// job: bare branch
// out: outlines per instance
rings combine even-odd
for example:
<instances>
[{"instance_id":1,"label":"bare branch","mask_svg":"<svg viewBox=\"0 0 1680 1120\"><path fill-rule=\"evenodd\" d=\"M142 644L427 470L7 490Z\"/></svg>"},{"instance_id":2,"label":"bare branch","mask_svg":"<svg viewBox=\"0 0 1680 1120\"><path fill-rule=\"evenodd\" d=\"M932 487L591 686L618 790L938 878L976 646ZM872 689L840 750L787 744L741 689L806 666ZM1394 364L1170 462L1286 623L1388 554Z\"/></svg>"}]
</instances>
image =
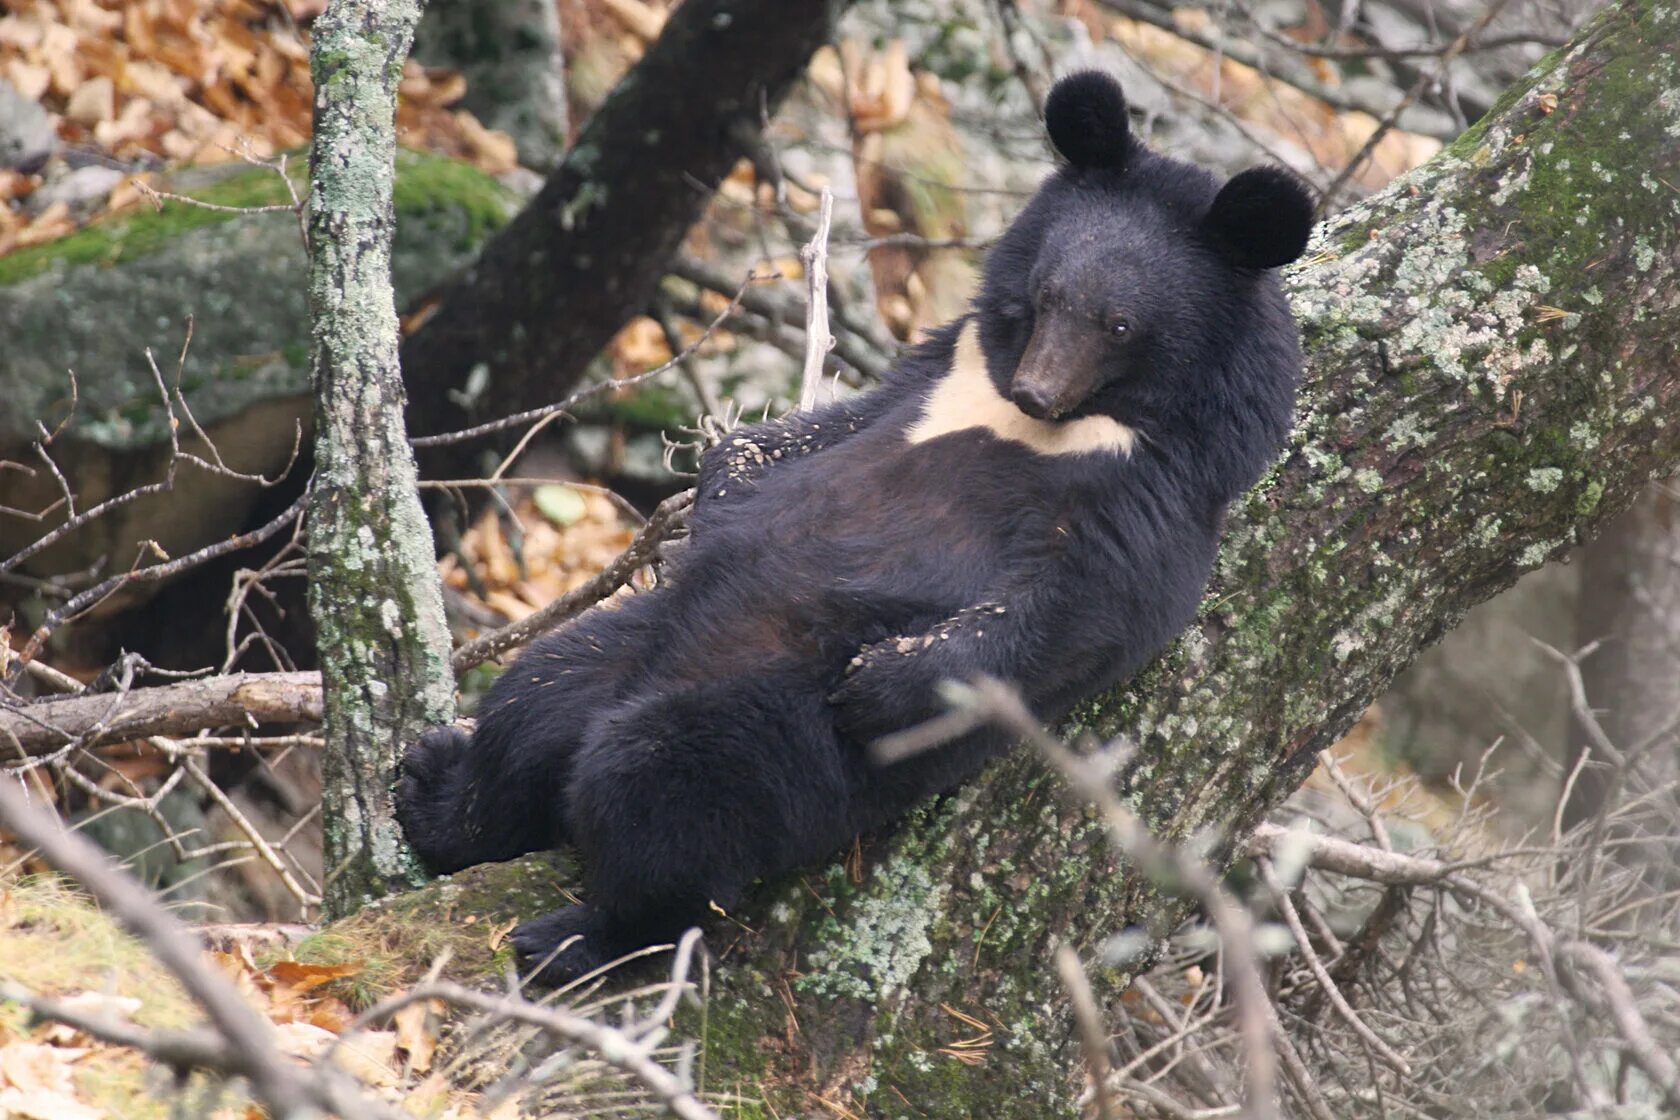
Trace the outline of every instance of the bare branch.
<instances>
[{"instance_id":1,"label":"bare branch","mask_svg":"<svg viewBox=\"0 0 1680 1120\"><path fill-rule=\"evenodd\" d=\"M652 560L660 544L684 526L694 493L690 490L666 499L659 505L628 547L606 568L585 584L566 593L531 615L475 639L458 648L452 656L452 667L458 675L573 617L610 595L628 582L637 570Z\"/></svg>"},{"instance_id":2,"label":"bare branch","mask_svg":"<svg viewBox=\"0 0 1680 1120\"><path fill-rule=\"evenodd\" d=\"M277 1049L272 1025L245 1003L233 984L209 965L193 935L143 888L112 865L107 856L88 839L63 829L48 812L31 805L22 785L0 777L0 821L24 844L36 850L45 861L86 888L123 927L140 939L205 1012L220 1039L229 1065L220 1067L248 1078L256 1095L275 1118L302 1118L321 1108L349 1115L388 1115L385 1107L361 1098L336 1078L308 1078ZM201 1036L172 1036L177 1055L208 1059L214 1052Z\"/></svg>"},{"instance_id":3,"label":"bare branch","mask_svg":"<svg viewBox=\"0 0 1680 1120\"><path fill-rule=\"evenodd\" d=\"M322 715L320 676L315 671L265 674L235 674L132 690L120 695L100 693L42 700L22 706L0 707L0 742L19 746L31 757L45 755L74 743L87 748L102 743L128 741L155 735L185 736L199 730L280 722L320 722Z\"/></svg>"},{"instance_id":4,"label":"bare branch","mask_svg":"<svg viewBox=\"0 0 1680 1120\"><path fill-rule=\"evenodd\" d=\"M1090 760L1075 753L1041 726L1011 687L987 677L953 692L958 706L986 714L989 719L1032 745L1058 772L1076 797L1100 811L1114 848L1128 857L1146 877L1200 903L1218 934L1231 975L1246 1061L1245 1116L1252 1120L1268 1120L1276 1115L1276 1051L1288 1046L1288 1040L1274 1029L1275 1022L1258 963L1251 916L1227 892L1211 868L1178 846L1156 840L1144 823L1118 799L1105 777Z\"/></svg>"},{"instance_id":5,"label":"bare branch","mask_svg":"<svg viewBox=\"0 0 1680 1120\"><path fill-rule=\"evenodd\" d=\"M1075 1019L1092 1082L1097 1120L1114 1120L1115 1114L1109 1088L1110 1068L1107 1033L1102 1024L1099 1008L1078 954L1071 946L1064 943L1056 948L1055 959L1057 970L1072 999Z\"/></svg>"},{"instance_id":6,"label":"bare branch","mask_svg":"<svg viewBox=\"0 0 1680 1120\"><path fill-rule=\"evenodd\" d=\"M1480 18L1447 46L1440 54L1433 73L1420 76L1396 105L1384 115L1360 149L1320 196L1315 212L1321 215L1330 211L1339 192L1376 149L1382 140L1397 124L1400 118L1430 86L1444 82L1452 63L1507 5L1510 0L1492 0Z\"/></svg>"},{"instance_id":7,"label":"bare branch","mask_svg":"<svg viewBox=\"0 0 1680 1120\"><path fill-rule=\"evenodd\" d=\"M834 347L835 341L829 329L827 255L834 200L832 189L824 185L821 192L819 218L816 229L810 241L800 252L807 283L807 304L805 320L806 342L805 362L802 373L799 409L805 412L815 407L822 383L824 361L827 354Z\"/></svg>"},{"instance_id":8,"label":"bare branch","mask_svg":"<svg viewBox=\"0 0 1680 1120\"><path fill-rule=\"evenodd\" d=\"M868 375L880 376L891 360L867 342L867 332L843 329L836 337L832 352L837 359ZM749 289L743 292L740 307L777 325L795 327L802 322L803 312L790 301L769 292ZM704 289L725 295L736 289L728 277L714 266L684 254L678 254L670 263L670 274ZM793 350L794 356L802 356L801 352Z\"/></svg>"},{"instance_id":9,"label":"bare branch","mask_svg":"<svg viewBox=\"0 0 1680 1120\"><path fill-rule=\"evenodd\" d=\"M1403 1076L1411 1076L1411 1067L1370 1028L1348 1003L1315 951L1288 892L1278 877L1271 861L1261 858L1257 863L1261 875L1295 939L1298 948L1324 993L1336 1011L1355 1033L1388 1065Z\"/></svg>"},{"instance_id":10,"label":"bare branch","mask_svg":"<svg viewBox=\"0 0 1680 1120\"><path fill-rule=\"evenodd\" d=\"M424 448L459 443L532 422L544 422L552 417L565 413L577 405L611 390L622 390L639 385L679 365L696 353L700 348L742 305L750 286L762 279L750 272L747 277L735 291L729 305L712 320L695 340L669 360L655 367L629 377L601 382L576 391L560 402L528 410L461 430L436 435L410 438L411 447Z\"/></svg>"},{"instance_id":11,"label":"bare branch","mask_svg":"<svg viewBox=\"0 0 1680 1120\"><path fill-rule=\"evenodd\" d=\"M1558 958L1591 976L1598 986L1599 994L1593 1001L1616 1025L1629 1054L1658 1087L1669 1107L1680 1111L1680 1070L1673 1057L1656 1042L1616 961L1605 951L1583 941L1569 941L1557 946Z\"/></svg>"},{"instance_id":12,"label":"bare branch","mask_svg":"<svg viewBox=\"0 0 1680 1120\"><path fill-rule=\"evenodd\" d=\"M33 659L59 625L95 605L116 591L132 583L156 582L221 556L253 546L273 536L300 516L308 499L307 490L284 511L269 522L250 532L233 536L174 560L143 567L132 568L77 595L49 613L17 656L18 661L28 662Z\"/></svg>"}]
</instances>

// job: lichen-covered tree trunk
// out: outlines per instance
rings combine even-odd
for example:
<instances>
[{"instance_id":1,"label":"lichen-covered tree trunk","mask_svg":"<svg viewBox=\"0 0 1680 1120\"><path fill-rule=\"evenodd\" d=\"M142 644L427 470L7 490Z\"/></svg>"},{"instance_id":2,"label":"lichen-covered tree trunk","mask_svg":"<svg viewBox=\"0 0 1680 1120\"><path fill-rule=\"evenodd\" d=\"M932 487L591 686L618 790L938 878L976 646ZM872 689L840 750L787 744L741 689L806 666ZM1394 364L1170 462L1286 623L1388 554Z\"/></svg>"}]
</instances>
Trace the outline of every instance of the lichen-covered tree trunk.
<instances>
[{"instance_id":1,"label":"lichen-covered tree trunk","mask_svg":"<svg viewBox=\"0 0 1680 1120\"><path fill-rule=\"evenodd\" d=\"M1073 726L1134 736L1142 748L1119 780L1125 795L1164 836L1183 838L1211 828L1237 836L1299 784L1311 765L1417 651L1450 628L1464 611L1576 541L1680 460L1680 10L1675 0L1628 0L1609 9L1569 48L1548 58L1476 126L1429 164L1325 225L1312 256L1288 277L1308 356L1301 421L1284 460L1231 516L1227 540L1199 621L1142 677L1079 712ZM1050 953L1062 941L1078 948L1111 995L1122 980L1092 960L1105 936L1161 913L1158 892L1114 863L1095 820L1064 802L1056 782L1034 758L1016 755L867 849L860 882L838 866L774 886L711 936L719 953L706 1020L706 1089L764 1094L779 1115L827 1115L822 1096L864 1117L1072 1117L1081 1063Z\"/></svg>"},{"instance_id":2,"label":"lichen-covered tree trunk","mask_svg":"<svg viewBox=\"0 0 1680 1120\"><path fill-rule=\"evenodd\" d=\"M324 693L325 909L340 915L387 891L423 882L425 877L405 847L392 813L391 792L399 749L423 728L453 717L453 679L447 662L448 640L429 532L417 499L415 465L405 436L396 316L390 276L397 85L420 9L416 0L333 0L313 26L312 71L316 91L309 210L312 359L316 418L315 475L308 517L310 607L317 626Z\"/></svg>"}]
</instances>

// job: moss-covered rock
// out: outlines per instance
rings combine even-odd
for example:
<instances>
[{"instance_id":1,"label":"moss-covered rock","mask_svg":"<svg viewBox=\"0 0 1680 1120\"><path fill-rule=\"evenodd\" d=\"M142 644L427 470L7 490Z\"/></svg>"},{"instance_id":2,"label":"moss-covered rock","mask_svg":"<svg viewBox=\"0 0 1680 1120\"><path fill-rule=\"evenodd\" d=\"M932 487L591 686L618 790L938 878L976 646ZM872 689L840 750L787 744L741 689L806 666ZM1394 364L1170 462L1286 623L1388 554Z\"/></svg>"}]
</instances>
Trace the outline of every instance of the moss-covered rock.
<instances>
[{"instance_id":1,"label":"moss-covered rock","mask_svg":"<svg viewBox=\"0 0 1680 1120\"><path fill-rule=\"evenodd\" d=\"M171 382L187 318L194 322L192 347L181 369L180 385L201 424L213 424L257 402L307 391L309 341L303 281L304 253L297 222L286 213L242 214L168 201L161 210L142 208L103 219L63 239L0 256L0 336L7 339L6 361L0 365L0 393L10 406L0 416L0 443L11 445L35 438L34 419L52 422L64 415L69 398L68 370L75 370L79 403L66 436L117 449L144 447L165 438L164 415L143 352L151 347ZM514 199L493 180L469 166L440 157L405 151L399 161L395 195L398 218L394 272L399 307L467 263L479 243L511 215ZM274 206L289 202L284 185L273 172L238 165L213 171L187 171L164 187L220 207Z\"/></svg>"},{"instance_id":2,"label":"moss-covered rock","mask_svg":"<svg viewBox=\"0 0 1680 1120\"><path fill-rule=\"evenodd\" d=\"M506 936L515 923L569 904L563 888L577 881L576 863L568 854L544 853L505 863L483 865L436 879L420 889L378 899L347 918L331 923L298 943L292 956L312 964L358 964L357 990L348 994L363 1007L416 981L443 953L449 956L445 975L463 984L484 988L503 988L506 968L515 960Z\"/></svg>"},{"instance_id":3,"label":"moss-covered rock","mask_svg":"<svg viewBox=\"0 0 1680 1120\"><path fill-rule=\"evenodd\" d=\"M298 222L287 212L248 214L170 202L110 216L62 239L0 257L0 338L7 340L0 375L0 458L37 463L27 446L38 437L36 420L50 428L71 417L55 441L55 461L67 472L82 508L162 474L168 460L167 413L145 355L150 348L167 385L174 386L188 319L192 322L191 348L179 365L179 386L197 421L209 432L230 468L268 474L285 465L308 413L309 341L303 246ZM493 180L464 163L407 151L399 159L395 191L397 231L392 271L401 308L471 260L479 244L512 214L515 200ZM100 556L131 556L137 540L153 538L173 556L229 532L241 523L258 495L256 486L183 468L172 495L135 503L90 525L36 562L38 572L71 571ZM273 171L236 166L183 171L162 187L227 209L288 204L286 186ZM0 474L0 505L39 510L55 498L58 484L43 470L33 478L12 470ZM33 538L14 521L8 527L7 552Z\"/></svg>"}]
</instances>

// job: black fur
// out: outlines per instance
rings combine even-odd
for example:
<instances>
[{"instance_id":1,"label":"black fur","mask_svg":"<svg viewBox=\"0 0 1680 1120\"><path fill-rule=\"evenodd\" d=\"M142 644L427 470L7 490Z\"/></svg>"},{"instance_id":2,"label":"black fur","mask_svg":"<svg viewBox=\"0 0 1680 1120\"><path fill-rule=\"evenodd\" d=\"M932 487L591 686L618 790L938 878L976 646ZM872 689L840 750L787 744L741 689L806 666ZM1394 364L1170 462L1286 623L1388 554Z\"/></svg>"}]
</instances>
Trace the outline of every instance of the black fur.
<instances>
[{"instance_id":1,"label":"black fur","mask_svg":"<svg viewBox=\"0 0 1680 1120\"><path fill-rule=\"evenodd\" d=\"M1125 140L1124 169L1093 163L1097 137L1056 138L1074 164L1052 175L991 252L973 312L908 353L878 390L805 414L740 429L703 458L689 545L660 588L594 611L533 643L493 686L471 738L440 728L410 750L398 792L399 817L418 855L438 873L573 842L586 864L587 904L526 922L513 937L527 964L553 956L540 978L562 982L703 920L712 904L730 908L754 879L820 859L973 774L1008 743L986 731L884 769L866 760L867 741L937 714L936 684L986 673L1014 682L1044 719L1131 675L1191 621L1212 563L1224 510L1272 461L1290 425L1299 360L1296 330L1275 277L1234 251L1231 222L1208 219L1220 187L1214 176ZM975 428L912 444L905 437L972 318L992 381L1006 398L1034 377L1057 417L1111 416L1142 433L1129 458L1109 451L1049 456ZM1124 127L1124 103L1112 81L1082 74L1055 89L1050 119Z\"/></svg>"},{"instance_id":2,"label":"black fur","mask_svg":"<svg viewBox=\"0 0 1680 1120\"><path fill-rule=\"evenodd\" d=\"M1053 146L1060 155L1076 168L1118 170L1125 165L1132 148L1125 98L1118 82L1100 71L1082 71L1059 80L1046 99L1044 114L1046 130Z\"/></svg>"},{"instance_id":3,"label":"black fur","mask_svg":"<svg viewBox=\"0 0 1680 1120\"><path fill-rule=\"evenodd\" d=\"M1258 167L1240 173L1227 182L1216 197L1204 223L1216 240L1223 245L1234 262L1249 268L1273 268L1298 259L1306 246L1312 223L1313 203L1306 187L1294 174L1277 167Z\"/></svg>"}]
</instances>

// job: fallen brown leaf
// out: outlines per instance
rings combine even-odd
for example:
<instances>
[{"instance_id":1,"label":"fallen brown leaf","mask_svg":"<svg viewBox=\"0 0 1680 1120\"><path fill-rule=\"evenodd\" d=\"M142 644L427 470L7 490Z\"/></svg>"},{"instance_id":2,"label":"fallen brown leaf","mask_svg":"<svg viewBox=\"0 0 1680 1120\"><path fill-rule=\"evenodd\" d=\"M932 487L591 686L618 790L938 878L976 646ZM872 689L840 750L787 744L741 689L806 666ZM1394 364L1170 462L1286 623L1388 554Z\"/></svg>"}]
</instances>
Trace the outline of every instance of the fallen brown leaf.
<instances>
[{"instance_id":1,"label":"fallen brown leaf","mask_svg":"<svg viewBox=\"0 0 1680 1120\"><path fill-rule=\"evenodd\" d=\"M393 1015L396 1051L406 1055L409 1067L418 1074L430 1071L437 1040L434 1024L445 1009L441 1000L428 1000L407 1005Z\"/></svg>"}]
</instances>

